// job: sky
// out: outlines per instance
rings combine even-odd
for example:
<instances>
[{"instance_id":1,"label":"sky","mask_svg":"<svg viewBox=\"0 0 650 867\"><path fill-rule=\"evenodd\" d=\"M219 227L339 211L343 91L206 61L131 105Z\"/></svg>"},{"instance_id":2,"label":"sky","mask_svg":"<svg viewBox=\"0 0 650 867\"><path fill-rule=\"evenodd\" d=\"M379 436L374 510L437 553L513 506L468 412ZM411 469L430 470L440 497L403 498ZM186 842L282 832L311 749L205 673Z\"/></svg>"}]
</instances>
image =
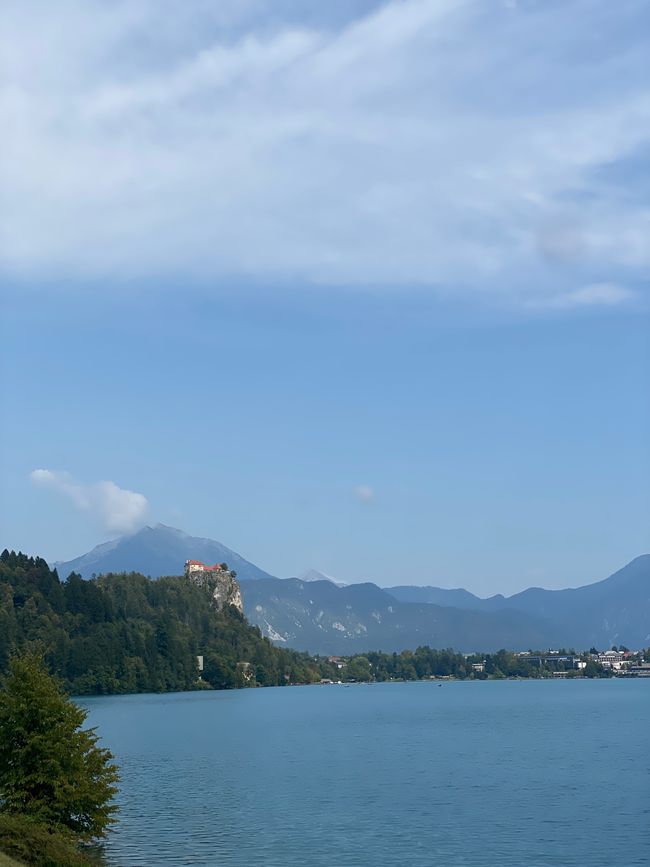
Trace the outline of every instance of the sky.
<instances>
[{"instance_id":1,"label":"sky","mask_svg":"<svg viewBox=\"0 0 650 867\"><path fill-rule=\"evenodd\" d=\"M76 557L96 544L158 521L222 542L282 578L316 568L341 580L462 586L482 595L538 587L576 586L602 578L650 548L650 181L650 10L643 0L330 0L325 4L302 0L127 0L6 1L0 14L7 47L0 62L0 207L2 545L58 560Z\"/></svg>"}]
</instances>

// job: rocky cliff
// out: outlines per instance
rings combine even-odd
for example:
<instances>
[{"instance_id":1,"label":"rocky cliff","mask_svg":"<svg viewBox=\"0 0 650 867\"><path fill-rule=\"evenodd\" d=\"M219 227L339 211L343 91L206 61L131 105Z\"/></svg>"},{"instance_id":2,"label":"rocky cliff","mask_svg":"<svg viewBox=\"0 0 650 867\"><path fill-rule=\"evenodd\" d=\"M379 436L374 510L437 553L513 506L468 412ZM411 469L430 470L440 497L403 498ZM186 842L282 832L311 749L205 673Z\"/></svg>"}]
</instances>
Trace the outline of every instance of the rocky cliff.
<instances>
[{"instance_id":1,"label":"rocky cliff","mask_svg":"<svg viewBox=\"0 0 650 867\"><path fill-rule=\"evenodd\" d=\"M220 610L228 606L234 606L243 616L244 610L240 586L234 572L226 570L216 571L193 572L188 578L198 586L207 587L211 590L215 607Z\"/></svg>"}]
</instances>

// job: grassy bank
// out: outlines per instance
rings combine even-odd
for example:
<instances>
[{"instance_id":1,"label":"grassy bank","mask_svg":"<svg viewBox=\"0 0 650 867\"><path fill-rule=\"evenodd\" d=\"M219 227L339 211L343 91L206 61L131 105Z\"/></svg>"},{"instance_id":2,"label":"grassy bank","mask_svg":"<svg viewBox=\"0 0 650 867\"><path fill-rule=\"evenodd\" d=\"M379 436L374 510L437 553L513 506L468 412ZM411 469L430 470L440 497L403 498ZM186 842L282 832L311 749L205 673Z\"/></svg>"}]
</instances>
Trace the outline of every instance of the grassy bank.
<instances>
[{"instance_id":1,"label":"grassy bank","mask_svg":"<svg viewBox=\"0 0 650 867\"><path fill-rule=\"evenodd\" d=\"M71 835L54 831L24 816L0 813L0 867L69 867L96 867L101 862L95 859L91 855L81 851L76 841Z\"/></svg>"}]
</instances>

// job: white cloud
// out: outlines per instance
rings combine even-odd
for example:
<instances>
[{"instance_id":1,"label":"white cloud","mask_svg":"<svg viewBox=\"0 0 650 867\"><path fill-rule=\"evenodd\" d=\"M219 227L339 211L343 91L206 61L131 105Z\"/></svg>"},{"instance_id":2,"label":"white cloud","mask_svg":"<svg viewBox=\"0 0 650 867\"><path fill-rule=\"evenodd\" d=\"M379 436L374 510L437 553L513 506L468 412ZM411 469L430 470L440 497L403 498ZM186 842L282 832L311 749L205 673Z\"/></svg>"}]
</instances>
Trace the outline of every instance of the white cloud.
<instances>
[{"instance_id":1,"label":"white cloud","mask_svg":"<svg viewBox=\"0 0 650 867\"><path fill-rule=\"evenodd\" d=\"M31 482L38 486L50 488L62 494L72 501L76 508L91 515L107 532L120 534L133 532L143 526L146 522L149 510L149 503L144 495L121 488L111 481L101 481L88 485L83 485L75 481L69 473L53 471L46 469L36 469L30 473Z\"/></svg>"},{"instance_id":2,"label":"white cloud","mask_svg":"<svg viewBox=\"0 0 650 867\"><path fill-rule=\"evenodd\" d=\"M354 488L353 492L356 498L360 501L364 503L372 502L375 498L375 493L373 488L367 485L359 485Z\"/></svg>"},{"instance_id":3,"label":"white cloud","mask_svg":"<svg viewBox=\"0 0 650 867\"><path fill-rule=\"evenodd\" d=\"M217 285L233 278L335 285L425 286L433 290L520 301L542 292L554 298L558 284L576 285L571 266L613 282L632 281L650 262L648 205L630 195L635 178L604 179L602 170L626 161L650 145L650 115L643 3L506 3L488 0L394 0L344 23L289 15L290 3L178 0L129 2L8 0L4 10L5 47L0 122L4 128L0 273L37 283L47 278L114 285L115 279L184 277ZM595 50L590 33L606 33L609 39ZM571 237L548 228L570 225Z\"/></svg>"},{"instance_id":4,"label":"white cloud","mask_svg":"<svg viewBox=\"0 0 650 867\"><path fill-rule=\"evenodd\" d=\"M565 310L590 307L615 307L629 302L638 297L636 293L620 285L609 283L595 283L569 291L565 293L549 297L537 302L530 302L535 306L551 309Z\"/></svg>"}]
</instances>

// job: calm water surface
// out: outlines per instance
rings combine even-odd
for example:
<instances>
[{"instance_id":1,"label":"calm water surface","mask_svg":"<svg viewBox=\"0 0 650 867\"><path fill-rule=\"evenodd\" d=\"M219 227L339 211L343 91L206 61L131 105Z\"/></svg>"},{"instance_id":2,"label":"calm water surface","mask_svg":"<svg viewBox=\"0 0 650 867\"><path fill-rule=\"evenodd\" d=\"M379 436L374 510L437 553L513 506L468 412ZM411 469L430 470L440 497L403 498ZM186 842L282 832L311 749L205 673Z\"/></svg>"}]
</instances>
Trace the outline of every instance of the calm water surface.
<instances>
[{"instance_id":1,"label":"calm water surface","mask_svg":"<svg viewBox=\"0 0 650 867\"><path fill-rule=\"evenodd\" d=\"M108 847L110 865L203 865L285 867L407 867L481 867L563 865L631 867L650 864L650 751L647 738L650 707L650 681L424 683L304 687L84 699L90 718L122 767L120 824Z\"/></svg>"}]
</instances>

